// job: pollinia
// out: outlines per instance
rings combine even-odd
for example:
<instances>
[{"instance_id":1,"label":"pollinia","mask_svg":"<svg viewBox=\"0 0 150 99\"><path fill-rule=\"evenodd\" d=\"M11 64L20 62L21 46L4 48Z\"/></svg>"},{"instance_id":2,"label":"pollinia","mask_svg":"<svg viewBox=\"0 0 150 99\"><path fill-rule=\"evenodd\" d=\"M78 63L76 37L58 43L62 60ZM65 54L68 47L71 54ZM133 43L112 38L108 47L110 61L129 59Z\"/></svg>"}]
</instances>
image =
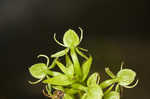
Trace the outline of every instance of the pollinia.
<instances>
[{"instance_id":1,"label":"pollinia","mask_svg":"<svg viewBox=\"0 0 150 99\"><path fill-rule=\"evenodd\" d=\"M47 62L48 63L43 63L43 62L32 65L29 69L30 74L38 81L31 82L33 81L29 81L30 84L44 83L45 87L43 90L43 94L48 97L52 99L120 99L121 89L124 88L132 88L136 86L139 80L135 81L136 74L132 69L124 68L123 67L123 62L121 63L120 70L115 75L108 67L104 69L106 73L110 78L104 81L100 81L100 77L99 73L96 72L90 75L89 74L89 73L93 59L91 55L88 56L84 54L84 52L88 52L88 50L78 47L81 42L83 38L83 29L79 28L81 32L81 36L79 37L74 30L70 29L66 31L63 37L63 43L59 42L56 38L56 34L54 34L54 39L59 45L64 47L64 50L58 52L51 55L51 57L53 61L50 63L49 57L45 55L41 54L36 57L39 58L46 58ZM84 60L81 64L79 60L78 56L82 57ZM57 66L60 70L62 72L54 71L55 70L53 69ZM61 58L65 58L65 63L64 65L60 59ZM133 84L131 83L136 82Z\"/></svg>"}]
</instances>

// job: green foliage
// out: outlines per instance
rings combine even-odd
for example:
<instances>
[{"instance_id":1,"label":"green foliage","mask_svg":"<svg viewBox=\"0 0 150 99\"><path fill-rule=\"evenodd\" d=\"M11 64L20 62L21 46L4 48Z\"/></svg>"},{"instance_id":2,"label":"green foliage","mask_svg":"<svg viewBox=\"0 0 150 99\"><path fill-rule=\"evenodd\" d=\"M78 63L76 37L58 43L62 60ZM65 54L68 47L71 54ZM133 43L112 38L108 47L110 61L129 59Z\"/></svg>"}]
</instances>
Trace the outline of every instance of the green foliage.
<instances>
[{"instance_id":1,"label":"green foliage","mask_svg":"<svg viewBox=\"0 0 150 99\"><path fill-rule=\"evenodd\" d=\"M125 88L132 88L136 86L138 82L138 79L135 83L135 84L131 85L134 81L137 73L132 70L127 68L123 69L123 63L121 63L121 69L117 72L116 76L108 67L104 69L106 73L110 78L104 81L100 81L100 77L99 73L95 72L89 76L89 72L90 72L93 59L91 55L90 56L86 56L83 52L87 52L87 50L83 48L78 47L82 40L83 36L83 31L80 27L81 34L80 39L74 30L70 29L69 30L65 32L63 39L63 43L60 43L56 38L56 34L54 34L54 39L57 43L65 48L64 50L57 52L56 53L51 55L51 58L54 58L50 66L49 63L49 57L45 55L40 54L39 56L38 54L38 58L42 58L42 57L47 59L47 63L39 63L32 65L29 69L30 74L35 78L38 80L34 82L29 81L29 83L34 84L40 83L41 82L46 85L44 91L43 89L43 94L48 97L52 99L120 99L120 88L124 87ZM60 57L64 57L65 55L65 64L62 63L59 59ZM80 63L78 56L83 57L84 61ZM60 72L52 70L56 67L57 65L60 70Z\"/></svg>"}]
</instances>

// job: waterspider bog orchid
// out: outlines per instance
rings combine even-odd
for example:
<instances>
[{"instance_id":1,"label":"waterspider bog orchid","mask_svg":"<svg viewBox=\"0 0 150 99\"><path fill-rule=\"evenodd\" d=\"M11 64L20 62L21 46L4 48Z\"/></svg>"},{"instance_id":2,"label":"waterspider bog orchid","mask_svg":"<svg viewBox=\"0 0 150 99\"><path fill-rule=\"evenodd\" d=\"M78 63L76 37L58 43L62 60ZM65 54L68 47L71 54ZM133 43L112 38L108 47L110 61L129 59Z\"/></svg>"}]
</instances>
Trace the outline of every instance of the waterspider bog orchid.
<instances>
[{"instance_id":1,"label":"waterspider bog orchid","mask_svg":"<svg viewBox=\"0 0 150 99\"><path fill-rule=\"evenodd\" d=\"M65 32L63 39L63 44L59 42L56 38L56 34L54 34L54 40L60 45L64 47L65 47L67 48L63 50L52 55L50 56L53 57L59 57L63 56L69 52L70 49L70 54L72 58L74 65L75 72L77 75L77 76L81 77L81 71L80 64L77 57L76 52L80 55L86 59L87 59L89 58L80 51L80 50L84 51L88 51L85 49L77 47L79 45L83 38L83 31L79 26L79 28L81 32L80 40L79 38L75 31L71 29L69 29L69 30Z\"/></svg>"},{"instance_id":2,"label":"waterspider bog orchid","mask_svg":"<svg viewBox=\"0 0 150 99\"><path fill-rule=\"evenodd\" d=\"M137 79L136 83L130 86L129 85L135 80L136 74L133 70L129 69L126 68L126 69L121 68L123 67L123 62L122 62L120 71L118 72L116 76L111 72L109 68L105 68L105 71L112 79L107 80L101 83L100 86L103 88L105 88L113 84L117 83L116 90L119 88L119 85L126 88L132 88L136 86L138 82L138 81Z\"/></svg>"},{"instance_id":3,"label":"waterspider bog orchid","mask_svg":"<svg viewBox=\"0 0 150 99\"><path fill-rule=\"evenodd\" d=\"M93 59L91 55L87 56L79 50L86 51L87 53L87 50L78 47L78 46L81 42L83 38L83 31L80 27L81 35L80 40L79 38L75 31L71 29L65 32L63 39L63 43L60 43L56 38L56 34L54 34L54 39L57 43L65 48L64 50L57 52L56 53L51 55L52 60L53 60L51 64L50 63L50 58L47 56L42 54L38 55L38 58L45 58L47 61L47 63L40 62L33 65L29 68L30 75L31 74L37 81L33 82L29 81L30 84L36 84L41 82L41 83L45 84L45 88L43 90L43 94L48 97L52 99L120 99L120 88L132 88L136 86L138 82L138 79L134 84L130 86L134 81L136 76L136 72L132 70L127 68L123 69L123 62L121 65L121 69L117 72L116 76L109 68L105 68L105 72L112 78L109 79L104 81L100 81L100 76L98 72L92 73L89 77L89 72L90 72ZM79 62L78 55L84 58L84 60ZM57 66L60 70L59 72L54 70L53 69ZM63 63L59 58L65 58L65 62L63 65Z\"/></svg>"}]
</instances>

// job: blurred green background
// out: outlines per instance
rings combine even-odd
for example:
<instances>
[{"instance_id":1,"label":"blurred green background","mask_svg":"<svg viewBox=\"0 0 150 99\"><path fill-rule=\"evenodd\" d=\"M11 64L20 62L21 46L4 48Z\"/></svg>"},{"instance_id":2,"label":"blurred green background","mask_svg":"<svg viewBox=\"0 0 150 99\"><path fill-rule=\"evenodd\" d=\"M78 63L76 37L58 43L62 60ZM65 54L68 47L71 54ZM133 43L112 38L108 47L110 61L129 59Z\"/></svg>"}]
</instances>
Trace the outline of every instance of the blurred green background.
<instances>
[{"instance_id":1,"label":"blurred green background","mask_svg":"<svg viewBox=\"0 0 150 99\"><path fill-rule=\"evenodd\" d=\"M150 30L149 26L150 20L149 0L0 0L0 59L1 57L0 66L0 99L48 99L42 95L41 90L44 87L40 84L32 86L26 81L31 80L35 80L29 75L28 69L31 65L39 61L46 61L44 60L37 60L36 56L41 53L49 56L53 53L62 49L64 49L56 44L53 39L53 34L57 32L57 39L62 40L63 33L70 28L76 30L79 35L81 33L78 29L79 25L84 31L84 36L83 41L80 46L89 50L89 53L94 57L94 61L92 65L92 72L96 71L100 73L102 79L107 78L106 74L104 72L104 67L108 66L115 72L119 70L121 61L125 61L125 67L129 67L137 72L137 77L140 81L137 87L130 89L124 89L123 99L149 99L150 95L150 85L150 68L149 64L150 60Z\"/></svg>"}]
</instances>

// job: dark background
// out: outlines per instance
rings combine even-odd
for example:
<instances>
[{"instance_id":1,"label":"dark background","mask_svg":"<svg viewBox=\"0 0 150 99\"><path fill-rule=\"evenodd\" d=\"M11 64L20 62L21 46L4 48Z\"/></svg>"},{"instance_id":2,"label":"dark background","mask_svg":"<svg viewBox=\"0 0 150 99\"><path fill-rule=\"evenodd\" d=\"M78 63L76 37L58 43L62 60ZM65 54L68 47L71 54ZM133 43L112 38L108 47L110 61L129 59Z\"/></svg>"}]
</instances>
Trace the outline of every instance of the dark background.
<instances>
[{"instance_id":1,"label":"dark background","mask_svg":"<svg viewBox=\"0 0 150 99\"><path fill-rule=\"evenodd\" d=\"M54 52L64 49L56 44L53 39L53 34L57 32L57 39L62 40L63 33L68 29L71 28L76 30L78 34L80 34L78 28L79 26L83 28L84 32L84 37L83 41L80 46L88 49L94 58L92 70L93 72L96 71L101 73L101 77L104 78L104 67L109 66L113 71L119 70L120 61L124 61L126 63L125 67L131 68L137 72L137 77L140 81L137 87L130 89L124 89L124 99L149 99L150 95L150 64L149 66L150 60L150 30L149 26L150 20L149 0L0 0L0 64L0 99L48 99L41 94L41 85L33 85L28 84L27 80L35 80L29 75L28 69L30 66L38 61L36 57L39 53L45 54L49 56Z\"/></svg>"}]
</instances>

